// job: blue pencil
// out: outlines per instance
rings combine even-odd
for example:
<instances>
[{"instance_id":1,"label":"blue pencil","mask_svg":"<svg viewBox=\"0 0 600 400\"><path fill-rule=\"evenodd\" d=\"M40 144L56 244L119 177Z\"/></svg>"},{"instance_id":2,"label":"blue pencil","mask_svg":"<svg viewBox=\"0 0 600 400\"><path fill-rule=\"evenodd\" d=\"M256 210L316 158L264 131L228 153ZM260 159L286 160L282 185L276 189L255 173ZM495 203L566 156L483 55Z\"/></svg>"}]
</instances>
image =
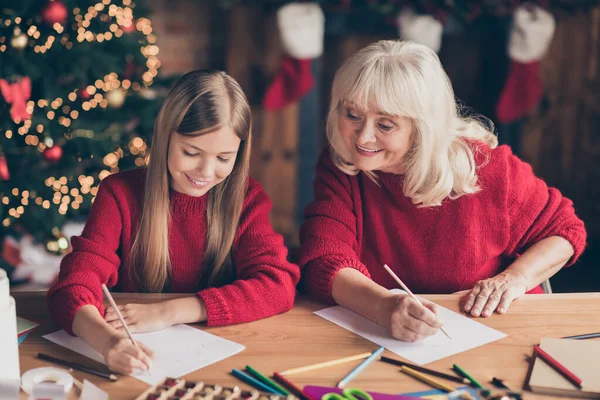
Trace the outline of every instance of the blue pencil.
<instances>
[{"instance_id":1,"label":"blue pencil","mask_svg":"<svg viewBox=\"0 0 600 400\"><path fill-rule=\"evenodd\" d=\"M345 377L338 383L337 387L342 388L353 379L372 362L379 358L380 354L384 351L385 347L381 347L376 350L367 358L356 367Z\"/></svg>"},{"instance_id":2,"label":"blue pencil","mask_svg":"<svg viewBox=\"0 0 600 400\"><path fill-rule=\"evenodd\" d=\"M232 369L232 375L233 375L241 380L258 389L265 392L277 394L278 395L285 396L285 394L278 391L263 383L249 375L237 369Z\"/></svg>"}]
</instances>

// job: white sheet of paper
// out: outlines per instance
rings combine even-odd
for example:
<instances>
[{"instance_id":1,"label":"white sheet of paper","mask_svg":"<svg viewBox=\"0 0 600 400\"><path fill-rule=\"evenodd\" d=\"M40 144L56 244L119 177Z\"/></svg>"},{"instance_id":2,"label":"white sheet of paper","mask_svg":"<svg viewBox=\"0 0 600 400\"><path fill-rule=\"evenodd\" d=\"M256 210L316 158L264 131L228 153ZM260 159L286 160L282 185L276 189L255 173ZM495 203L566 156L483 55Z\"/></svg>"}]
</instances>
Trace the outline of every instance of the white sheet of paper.
<instances>
[{"instance_id":1,"label":"white sheet of paper","mask_svg":"<svg viewBox=\"0 0 600 400\"><path fill-rule=\"evenodd\" d=\"M80 400L109 400L108 394L86 379L84 379L83 386L81 391Z\"/></svg>"},{"instance_id":2,"label":"white sheet of paper","mask_svg":"<svg viewBox=\"0 0 600 400\"><path fill-rule=\"evenodd\" d=\"M156 356L153 361L151 372L137 372L131 375L140 380L152 385L159 383L164 377L180 377L194 371L241 352L245 347L239 344L208 333L196 328L185 325L176 325L157 332L133 334L134 339L148 346L154 351ZM42 336L46 339L90 358L98 362L105 364L102 356L81 339L70 335L63 330Z\"/></svg>"},{"instance_id":3,"label":"white sheet of paper","mask_svg":"<svg viewBox=\"0 0 600 400\"><path fill-rule=\"evenodd\" d=\"M503 333L480 323L473 319L439 306L439 316L452 339L447 338L440 330L434 335L416 343L406 342L394 339L386 329L350 310L340 306L335 306L314 312L319 316L371 341L412 362L419 365L425 364L459 353L508 336ZM391 291L399 293L405 292L396 288Z\"/></svg>"}]
</instances>

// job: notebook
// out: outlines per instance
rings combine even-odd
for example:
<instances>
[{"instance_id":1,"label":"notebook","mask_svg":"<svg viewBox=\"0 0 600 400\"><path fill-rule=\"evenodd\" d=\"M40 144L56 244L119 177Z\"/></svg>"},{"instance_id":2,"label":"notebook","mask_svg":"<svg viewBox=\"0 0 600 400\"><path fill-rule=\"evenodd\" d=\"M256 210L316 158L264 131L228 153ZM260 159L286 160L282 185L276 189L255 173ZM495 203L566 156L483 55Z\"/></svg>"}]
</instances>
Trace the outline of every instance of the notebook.
<instances>
[{"instance_id":1,"label":"notebook","mask_svg":"<svg viewBox=\"0 0 600 400\"><path fill-rule=\"evenodd\" d=\"M597 362L600 358L600 340L579 340L544 338L541 342L540 347L560 363L580 378L583 382L583 389L579 389L540 358L536 356L529 381L529 386L533 392L545 394L587 398L600 398L600 369Z\"/></svg>"}]
</instances>

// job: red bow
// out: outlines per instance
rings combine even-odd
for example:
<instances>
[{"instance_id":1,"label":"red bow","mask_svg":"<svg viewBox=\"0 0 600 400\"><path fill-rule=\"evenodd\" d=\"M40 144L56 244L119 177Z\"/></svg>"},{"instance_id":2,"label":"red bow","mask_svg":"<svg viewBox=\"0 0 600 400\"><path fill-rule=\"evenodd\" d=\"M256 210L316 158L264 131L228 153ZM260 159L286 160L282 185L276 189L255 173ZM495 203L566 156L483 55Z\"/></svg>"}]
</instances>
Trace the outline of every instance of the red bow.
<instances>
[{"instance_id":1,"label":"red bow","mask_svg":"<svg viewBox=\"0 0 600 400\"><path fill-rule=\"evenodd\" d=\"M0 79L0 90L6 102L12 105L10 112L11 118L15 121L23 121L29 119L32 115L27 110L27 102L30 98L31 94L31 82L29 77L24 77L18 82L10 84L4 79Z\"/></svg>"}]
</instances>

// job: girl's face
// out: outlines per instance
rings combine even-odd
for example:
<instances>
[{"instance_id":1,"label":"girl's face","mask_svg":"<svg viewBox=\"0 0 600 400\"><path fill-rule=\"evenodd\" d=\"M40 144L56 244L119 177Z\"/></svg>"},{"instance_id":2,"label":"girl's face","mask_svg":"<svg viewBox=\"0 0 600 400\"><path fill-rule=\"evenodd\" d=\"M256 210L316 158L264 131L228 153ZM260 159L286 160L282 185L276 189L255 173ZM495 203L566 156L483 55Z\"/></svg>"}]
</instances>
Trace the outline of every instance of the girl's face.
<instances>
[{"instance_id":1,"label":"girl's face","mask_svg":"<svg viewBox=\"0 0 600 400\"><path fill-rule=\"evenodd\" d=\"M229 176L233 169L241 141L231 127L226 126L215 131L194 137L173 133L170 140L168 155L168 168L170 175L170 187L177 192L196 197L202 196Z\"/></svg>"},{"instance_id":2,"label":"girl's face","mask_svg":"<svg viewBox=\"0 0 600 400\"><path fill-rule=\"evenodd\" d=\"M374 108L368 109L360 109L351 103L345 102L341 107L338 118L338 130L350 156L350 161L357 169L365 171L380 171L400 174L404 172L403 158L410 148L411 144L411 134L413 130L413 121L407 117L387 115Z\"/></svg>"}]
</instances>

